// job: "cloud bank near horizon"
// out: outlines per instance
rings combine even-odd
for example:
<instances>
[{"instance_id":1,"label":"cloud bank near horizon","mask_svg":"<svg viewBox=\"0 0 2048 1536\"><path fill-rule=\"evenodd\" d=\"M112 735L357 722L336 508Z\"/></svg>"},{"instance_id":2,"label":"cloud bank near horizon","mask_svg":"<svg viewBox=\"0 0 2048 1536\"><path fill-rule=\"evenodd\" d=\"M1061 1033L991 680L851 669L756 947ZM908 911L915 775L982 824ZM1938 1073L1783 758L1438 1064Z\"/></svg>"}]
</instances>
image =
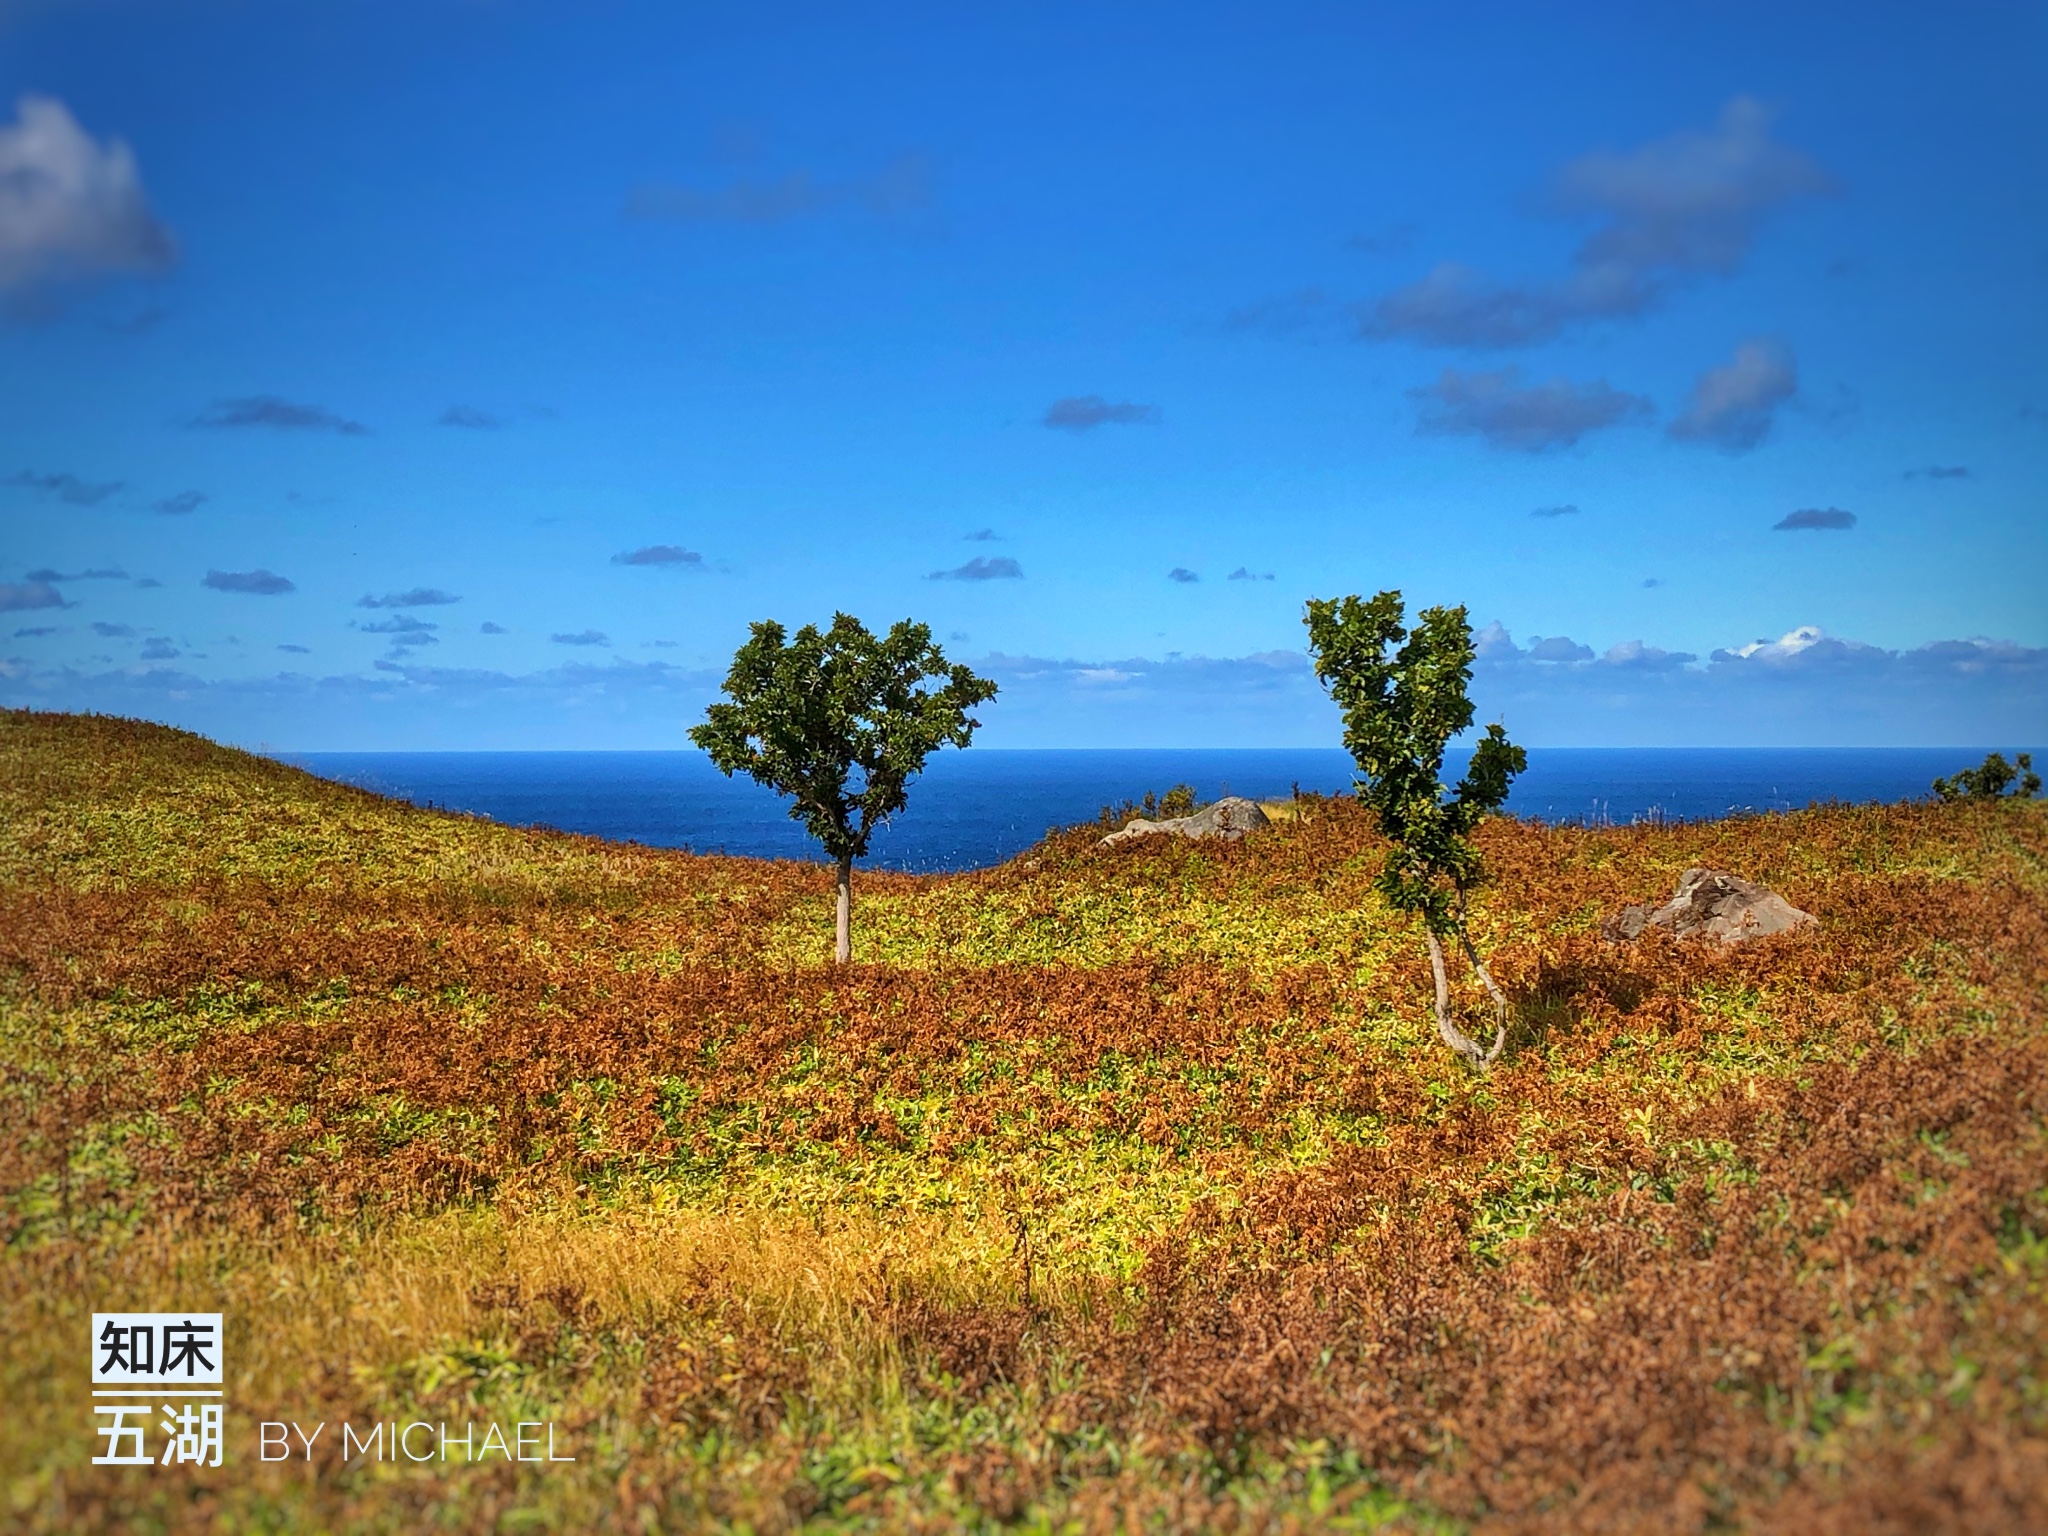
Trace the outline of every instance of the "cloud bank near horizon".
<instances>
[{"instance_id":1,"label":"cloud bank near horizon","mask_svg":"<svg viewBox=\"0 0 2048 1536\"><path fill-rule=\"evenodd\" d=\"M1695 654L1626 638L1600 648L1570 636L1533 636L1522 645L1497 621L1478 631L1473 697L1481 722L1499 719L1526 745L1691 746L1975 745L2048 741L2048 649L1978 637L1894 650L1804 627ZM677 748L716 693L723 669L631 660L577 661L527 672L420 665L396 652L365 673L318 676L295 671L215 680L144 660L100 670L38 666L17 656L0 661L0 705L91 710L158 719L235 742L293 748ZM1336 745L1337 717L1301 651L1277 650L1232 657L1179 656L1094 660L991 653L969 663L999 683L1002 695L982 712L981 744L992 747Z\"/></svg>"}]
</instances>

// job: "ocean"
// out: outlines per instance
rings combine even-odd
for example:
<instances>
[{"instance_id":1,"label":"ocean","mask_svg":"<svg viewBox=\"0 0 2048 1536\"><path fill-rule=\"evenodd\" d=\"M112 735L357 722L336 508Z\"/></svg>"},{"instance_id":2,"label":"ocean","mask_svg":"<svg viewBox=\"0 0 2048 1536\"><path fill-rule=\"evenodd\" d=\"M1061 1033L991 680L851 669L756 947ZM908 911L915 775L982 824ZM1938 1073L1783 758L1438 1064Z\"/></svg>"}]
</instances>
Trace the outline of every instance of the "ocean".
<instances>
[{"instance_id":1,"label":"ocean","mask_svg":"<svg viewBox=\"0 0 2048 1536\"><path fill-rule=\"evenodd\" d=\"M820 852L776 796L744 779L727 780L696 751L616 752L280 753L280 759L325 777L420 804L652 845L771 858L816 859ZM1266 799L1351 788L1350 758L1337 749L971 750L936 754L911 790L909 809L875 837L867 865L922 872L957 870L996 864L1033 845L1049 828L1093 820L1103 806L1187 782L1206 800L1228 793ZM1539 820L1624 824L1647 818L1688 820L1788 810L1823 801L1889 801L1927 796L1932 779L1980 762L1984 749L1530 748L1528 769L1514 784L1508 811Z\"/></svg>"}]
</instances>

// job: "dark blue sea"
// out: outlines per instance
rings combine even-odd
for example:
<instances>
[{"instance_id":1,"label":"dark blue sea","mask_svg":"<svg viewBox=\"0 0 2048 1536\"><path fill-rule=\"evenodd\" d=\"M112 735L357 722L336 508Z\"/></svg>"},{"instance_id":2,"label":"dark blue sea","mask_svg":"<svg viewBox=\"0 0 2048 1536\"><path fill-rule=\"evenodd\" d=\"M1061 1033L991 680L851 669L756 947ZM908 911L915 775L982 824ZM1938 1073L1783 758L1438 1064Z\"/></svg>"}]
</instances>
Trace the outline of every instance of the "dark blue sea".
<instances>
[{"instance_id":1,"label":"dark blue sea","mask_svg":"<svg viewBox=\"0 0 2048 1536\"><path fill-rule=\"evenodd\" d=\"M746 780L727 780L695 752L573 752L319 753L283 757L319 775L420 804L641 843L761 857L817 858L817 848L787 815L787 803ZM1339 750L975 750L938 753L911 791L909 809L875 838L869 864L916 871L954 870L996 864L1032 845L1051 827L1093 820L1102 807L1187 782L1206 800L1229 792L1269 800L1300 790L1331 793L1351 787L1351 761ZM1983 749L1762 749L1534 748L1507 806L1515 814L1544 820L1623 824L1645 818L1699 819L1800 808L1817 801L1889 801L1927 796L1932 779L1981 761Z\"/></svg>"}]
</instances>

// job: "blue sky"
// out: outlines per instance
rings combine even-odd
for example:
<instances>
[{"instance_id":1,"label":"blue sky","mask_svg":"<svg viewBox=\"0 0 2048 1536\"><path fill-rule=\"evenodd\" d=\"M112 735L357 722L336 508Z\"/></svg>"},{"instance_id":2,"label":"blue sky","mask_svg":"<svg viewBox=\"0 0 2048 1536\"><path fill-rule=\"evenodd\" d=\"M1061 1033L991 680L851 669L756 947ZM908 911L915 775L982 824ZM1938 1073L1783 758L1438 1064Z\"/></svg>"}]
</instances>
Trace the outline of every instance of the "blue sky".
<instances>
[{"instance_id":1,"label":"blue sky","mask_svg":"<svg viewBox=\"0 0 2048 1536\"><path fill-rule=\"evenodd\" d=\"M0 702L149 714L241 742L296 748L681 745L751 619L918 618L1004 686L980 739L992 745L1325 745L1335 732L1300 653L1303 599L1386 587L1468 607L1483 644L1475 700L1530 744L2011 744L2048 736L2048 98L2048 23L2038 7L751 6L0 3Z\"/></svg>"}]
</instances>

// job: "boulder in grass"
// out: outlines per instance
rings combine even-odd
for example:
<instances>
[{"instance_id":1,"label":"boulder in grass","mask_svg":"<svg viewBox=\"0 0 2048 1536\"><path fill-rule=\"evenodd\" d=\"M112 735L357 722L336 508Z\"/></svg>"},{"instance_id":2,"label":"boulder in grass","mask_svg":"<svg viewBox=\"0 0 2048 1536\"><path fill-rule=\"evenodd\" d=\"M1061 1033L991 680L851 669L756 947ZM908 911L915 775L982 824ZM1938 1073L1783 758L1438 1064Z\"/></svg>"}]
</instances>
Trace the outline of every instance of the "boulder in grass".
<instances>
[{"instance_id":1,"label":"boulder in grass","mask_svg":"<svg viewBox=\"0 0 2048 1536\"><path fill-rule=\"evenodd\" d=\"M1645 905L1630 906L1602 927L1609 938L1633 940L1650 927L1665 928L1678 938L1699 936L1729 944L1812 926L1816 919L1766 888L1725 872L1695 867L1684 871L1672 900L1654 910Z\"/></svg>"},{"instance_id":2,"label":"boulder in grass","mask_svg":"<svg viewBox=\"0 0 2048 1536\"><path fill-rule=\"evenodd\" d=\"M1136 819L1100 840L1100 846L1112 846L1156 835L1166 835L1198 840L1237 841L1252 829L1269 825L1270 819L1258 802L1242 797L1226 797L1189 816L1158 820Z\"/></svg>"}]
</instances>

